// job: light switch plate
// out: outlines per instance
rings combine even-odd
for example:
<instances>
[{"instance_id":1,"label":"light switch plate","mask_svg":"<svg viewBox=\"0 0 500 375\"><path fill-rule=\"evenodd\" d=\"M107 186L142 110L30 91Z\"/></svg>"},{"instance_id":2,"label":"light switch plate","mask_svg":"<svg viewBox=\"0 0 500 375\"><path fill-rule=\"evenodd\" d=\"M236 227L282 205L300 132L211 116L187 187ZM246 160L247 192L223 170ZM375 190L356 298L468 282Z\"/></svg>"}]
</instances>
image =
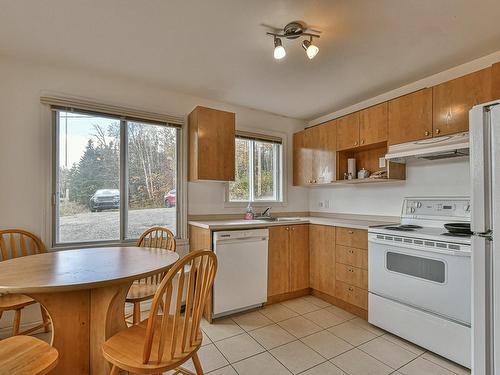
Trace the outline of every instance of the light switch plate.
<instances>
[{"instance_id":1,"label":"light switch plate","mask_svg":"<svg viewBox=\"0 0 500 375\"><path fill-rule=\"evenodd\" d=\"M386 161L385 157L381 157L380 159L379 157L379 168L384 168L386 165Z\"/></svg>"}]
</instances>

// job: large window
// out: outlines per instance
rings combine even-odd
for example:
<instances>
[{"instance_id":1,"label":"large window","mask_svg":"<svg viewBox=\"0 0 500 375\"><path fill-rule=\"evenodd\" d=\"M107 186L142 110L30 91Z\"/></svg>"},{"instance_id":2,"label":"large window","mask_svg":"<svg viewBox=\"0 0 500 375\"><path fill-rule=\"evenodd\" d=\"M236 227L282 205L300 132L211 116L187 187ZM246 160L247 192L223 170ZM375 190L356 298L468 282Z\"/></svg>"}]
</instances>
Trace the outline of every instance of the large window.
<instances>
[{"instance_id":1,"label":"large window","mask_svg":"<svg viewBox=\"0 0 500 375\"><path fill-rule=\"evenodd\" d=\"M236 157L236 166L235 181L229 183L229 191L228 198L230 202L282 202L282 145L280 139L259 138L248 136L237 136L235 145Z\"/></svg>"},{"instance_id":2,"label":"large window","mask_svg":"<svg viewBox=\"0 0 500 375\"><path fill-rule=\"evenodd\" d=\"M119 242L138 238L145 229L157 225L166 226L176 235L178 211L177 206L178 160L179 128L165 124L158 124L134 121L118 117L81 112L58 110L55 114L55 139L54 224L54 241L56 245L108 241Z\"/></svg>"}]
</instances>

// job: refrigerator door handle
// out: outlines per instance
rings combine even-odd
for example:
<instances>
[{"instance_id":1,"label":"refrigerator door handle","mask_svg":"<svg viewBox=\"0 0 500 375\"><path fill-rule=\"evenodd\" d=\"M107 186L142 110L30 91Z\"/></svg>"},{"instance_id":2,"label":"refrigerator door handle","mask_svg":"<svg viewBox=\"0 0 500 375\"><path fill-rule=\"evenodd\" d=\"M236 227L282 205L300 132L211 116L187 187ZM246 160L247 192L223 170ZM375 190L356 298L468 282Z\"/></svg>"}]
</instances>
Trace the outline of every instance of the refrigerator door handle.
<instances>
[{"instance_id":1,"label":"refrigerator door handle","mask_svg":"<svg viewBox=\"0 0 500 375\"><path fill-rule=\"evenodd\" d=\"M472 297L472 368L473 374L491 374L492 361L490 348L491 346L491 297L492 297L490 288L491 282L491 273L489 267L491 264L491 244L483 237L474 234L472 237L472 246L473 250L472 257L473 280Z\"/></svg>"},{"instance_id":2,"label":"refrigerator door handle","mask_svg":"<svg viewBox=\"0 0 500 375\"><path fill-rule=\"evenodd\" d=\"M470 128L470 163L471 179L471 205L472 209L471 220L471 230L476 233L484 233L491 228L490 194L491 178L491 146L490 141L491 137L490 118L490 111L488 107L476 106L470 112L469 117Z\"/></svg>"}]
</instances>

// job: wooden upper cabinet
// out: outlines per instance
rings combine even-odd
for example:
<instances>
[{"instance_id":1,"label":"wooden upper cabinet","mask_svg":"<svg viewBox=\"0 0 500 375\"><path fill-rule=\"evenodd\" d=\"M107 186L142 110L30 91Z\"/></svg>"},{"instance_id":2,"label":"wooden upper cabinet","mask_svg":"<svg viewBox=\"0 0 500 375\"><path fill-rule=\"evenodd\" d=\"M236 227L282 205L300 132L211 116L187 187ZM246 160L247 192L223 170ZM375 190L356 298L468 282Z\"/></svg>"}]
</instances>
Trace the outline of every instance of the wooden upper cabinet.
<instances>
[{"instance_id":1,"label":"wooden upper cabinet","mask_svg":"<svg viewBox=\"0 0 500 375\"><path fill-rule=\"evenodd\" d=\"M309 131L307 129L293 134L293 186L303 186L312 182L312 151L309 145Z\"/></svg>"},{"instance_id":2,"label":"wooden upper cabinet","mask_svg":"<svg viewBox=\"0 0 500 375\"><path fill-rule=\"evenodd\" d=\"M432 125L432 88L426 88L404 96L389 101L388 108L388 144L393 145L422 139L431 138L433 130Z\"/></svg>"},{"instance_id":3,"label":"wooden upper cabinet","mask_svg":"<svg viewBox=\"0 0 500 375\"><path fill-rule=\"evenodd\" d=\"M337 139L336 141L337 145L337 151L353 148L359 146L359 137L360 133L359 124L359 112L356 112L337 119L336 131Z\"/></svg>"},{"instance_id":4,"label":"wooden upper cabinet","mask_svg":"<svg viewBox=\"0 0 500 375\"><path fill-rule=\"evenodd\" d=\"M336 258L335 233L335 227L319 225L309 225L309 240L310 262L310 287L314 289L333 296L335 295L335 268L334 266Z\"/></svg>"},{"instance_id":5,"label":"wooden upper cabinet","mask_svg":"<svg viewBox=\"0 0 500 375\"><path fill-rule=\"evenodd\" d=\"M468 131L469 127L469 110L475 105L490 101L491 95L491 69L487 68L438 85L433 87L433 125L434 137Z\"/></svg>"},{"instance_id":6,"label":"wooden upper cabinet","mask_svg":"<svg viewBox=\"0 0 500 375\"><path fill-rule=\"evenodd\" d=\"M491 100L499 100L500 98L500 62L497 63L492 65L491 70Z\"/></svg>"},{"instance_id":7,"label":"wooden upper cabinet","mask_svg":"<svg viewBox=\"0 0 500 375\"><path fill-rule=\"evenodd\" d=\"M309 133L309 143L312 150L312 183L317 184L330 183L335 180L336 172L336 121L335 120L307 129Z\"/></svg>"},{"instance_id":8,"label":"wooden upper cabinet","mask_svg":"<svg viewBox=\"0 0 500 375\"><path fill-rule=\"evenodd\" d=\"M385 102L360 111L360 123L359 127L360 131L360 138L359 142L360 146L375 144L387 141L388 113L388 103Z\"/></svg>"},{"instance_id":9,"label":"wooden upper cabinet","mask_svg":"<svg viewBox=\"0 0 500 375\"><path fill-rule=\"evenodd\" d=\"M309 224L303 224L301 225L292 225L288 227L290 235L289 241L290 251L290 290L291 292L309 288Z\"/></svg>"},{"instance_id":10,"label":"wooden upper cabinet","mask_svg":"<svg viewBox=\"0 0 500 375\"><path fill-rule=\"evenodd\" d=\"M190 113L188 118L189 136L189 180L203 180L234 181L235 177L235 115L234 113L198 106Z\"/></svg>"},{"instance_id":11,"label":"wooden upper cabinet","mask_svg":"<svg viewBox=\"0 0 500 375\"><path fill-rule=\"evenodd\" d=\"M268 255L268 296L272 296L290 292L290 260L289 237L289 227L281 226L274 226L269 228Z\"/></svg>"}]
</instances>

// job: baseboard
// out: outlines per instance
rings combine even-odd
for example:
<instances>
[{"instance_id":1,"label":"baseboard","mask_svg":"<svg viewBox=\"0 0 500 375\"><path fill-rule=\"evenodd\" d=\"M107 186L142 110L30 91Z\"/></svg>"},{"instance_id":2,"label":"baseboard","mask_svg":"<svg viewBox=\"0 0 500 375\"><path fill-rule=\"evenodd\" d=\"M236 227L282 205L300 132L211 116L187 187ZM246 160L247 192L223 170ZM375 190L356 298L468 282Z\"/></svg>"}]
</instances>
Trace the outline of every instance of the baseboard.
<instances>
[{"instance_id":1,"label":"baseboard","mask_svg":"<svg viewBox=\"0 0 500 375\"><path fill-rule=\"evenodd\" d=\"M268 296L266 305L276 303L287 300L292 299L311 294L311 290L310 288L306 288L300 290L281 294L270 296Z\"/></svg>"},{"instance_id":2,"label":"baseboard","mask_svg":"<svg viewBox=\"0 0 500 375\"><path fill-rule=\"evenodd\" d=\"M335 297L320 291L311 288L311 294L330 303L347 311L355 315L356 315L365 320L368 320L368 311L339 299Z\"/></svg>"}]
</instances>

